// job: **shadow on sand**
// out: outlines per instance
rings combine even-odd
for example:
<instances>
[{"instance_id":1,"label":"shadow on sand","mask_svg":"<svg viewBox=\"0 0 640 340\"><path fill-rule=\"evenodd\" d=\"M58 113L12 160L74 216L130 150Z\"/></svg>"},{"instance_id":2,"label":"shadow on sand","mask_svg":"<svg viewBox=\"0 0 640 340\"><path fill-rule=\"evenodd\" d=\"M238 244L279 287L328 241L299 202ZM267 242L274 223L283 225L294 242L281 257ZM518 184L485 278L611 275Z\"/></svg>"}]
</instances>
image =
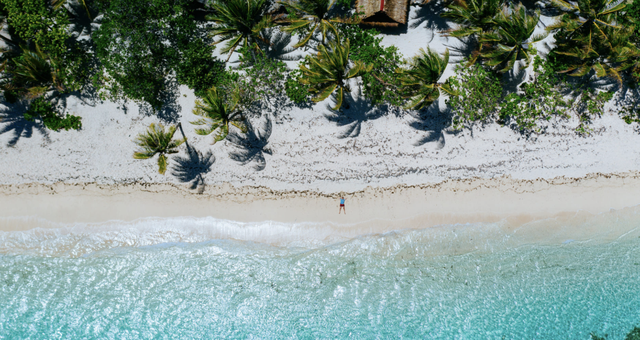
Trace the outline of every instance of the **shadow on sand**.
<instances>
[{"instance_id":1,"label":"shadow on sand","mask_svg":"<svg viewBox=\"0 0 640 340\"><path fill-rule=\"evenodd\" d=\"M41 122L37 121L27 121L24 117L23 113L27 110L27 106L24 103L20 102L15 104L4 104L0 110L0 135L7 133L13 134L6 146L14 147L21 138L32 138L34 131L38 131L49 142L49 135L47 130Z\"/></svg>"},{"instance_id":2,"label":"shadow on sand","mask_svg":"<svg viewBox=\"0 0 640 340\"><path fill-rule=\"evenodd\" d=\"M204 155L199 151L187 145L188 155L185 157L177 156L172 159L177 163L173 166L172 175L176 177L181 183L191 183L190 188L192 190L197 189L199 194L200 193L204 192L205 184L204 175L211 171L211 166L215 163L215 158L210 150Z\"/></svg>"},{"instance_id":3,"label":"shadow on sand","mask_svg":"<svg viewBox=\"0 0 640 340\"><path fill-rule=\"evenodd\" d=\"M421 146L430 143L434 143L437 150L442 149L446 143L445 135L447 127L451 126L452 116L452 112L447 106L443 109L439 107L439 102L435 102L425 110L417 111L412 115L415 120L409 124L411 127L417 130L423 131L426 133L412 144L415 146Z\"/></svg>"},{"instance_id":4,"label":"shadow on sand","mask_svg":"<svg viewBox=\"0 0 640 340\"><path fill-rule=\"evenodd\" d=\"M227 140L234 145L234 150L229 153L229 157L233 160L245 165L250 163L254 163L253 168L257 171L265 170L266 164L265 154L272 155L271 150L267 147L269 138L272 132L272 124L270 116L265 114L260 130L256 128L247 120L247 133L243 134L232 133L228 135Z\"/></svg>"},{"instance_id":5,"label":"shadow on sand","mask_svg":"<svg viewBox=\"0 0 640 340\"><path fill-rule=\"evenodd\" d=\"M419 7L412 17L410 17L410 21L408 26L412 29L416 29L425 23L424 29L428 31L431 35L427 43L430 43L434 38L436 32L440 32L448 30L451 28L450 21L440 15L446 11L446 2L433 0Z\"/></svg>"},{"instance_id":6,"label":"shadow on sand","mask_svg":"<svg viewBox=\"0 0 640 340\"><path fill-rule=\"evenodd\" d=\"M361 127L364 122L377 119L385 115L388 110L388 106L384 105L378 107L371 104L369 100L365 99L360 89L358 93L355 97L349 93L344 96L343 108L339 110L332 109L336 104L335 95L332 99L332 104L326 105L329 113L325 113L325 117L331 122L335 122L338 127L347 126L337 137L341 139L350 137L353 138L359 136L361 131Z\"/></svg>"}]
</instances>

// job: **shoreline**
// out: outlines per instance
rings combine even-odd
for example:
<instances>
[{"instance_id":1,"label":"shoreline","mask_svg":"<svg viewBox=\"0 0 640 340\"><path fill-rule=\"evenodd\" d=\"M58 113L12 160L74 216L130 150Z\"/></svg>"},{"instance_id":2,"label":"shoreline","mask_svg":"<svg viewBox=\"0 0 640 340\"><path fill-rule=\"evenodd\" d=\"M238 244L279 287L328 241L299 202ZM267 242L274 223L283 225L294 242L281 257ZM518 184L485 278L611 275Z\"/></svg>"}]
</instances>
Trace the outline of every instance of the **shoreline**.
<instances>
[{"instance_id":1,"label":"shoreline","mask_svg":"<svg viewBox=\"0 0 640 340\"><path fill-rule=\"evenodd\" d=\"M33 220L42 219L56 223L98 223L115 220L132 221L143 218L206 217L243 222L272 221L286 223L316 222L335 224L361 224L374 221L382 225L378 229L388 231L400 221L413 220L410 224L422 228L444 224L494 222L506 219L518 224L541 219L574 214L578 211L593 214L640 205L640 171L615 174L592 174L579 178L558 177L551 179L523 180L507 176L493 179L471 179L449 180L438 183L408 186L402 185L384 188L372 188L351 192L345 192L347 215L338 215L338 200L340 193L323 193L311 191L278 191L263 187L236 187L226 184L219 186L207 186L202 194L193 193L183 186L172 184L148 184L104 185L92 183L78 184L57 183L52 185L39 183L7 185L0 185L0 230L4 231L32 229L30 223L10 223L19 217Z\"/></svg>"}]
</instances>

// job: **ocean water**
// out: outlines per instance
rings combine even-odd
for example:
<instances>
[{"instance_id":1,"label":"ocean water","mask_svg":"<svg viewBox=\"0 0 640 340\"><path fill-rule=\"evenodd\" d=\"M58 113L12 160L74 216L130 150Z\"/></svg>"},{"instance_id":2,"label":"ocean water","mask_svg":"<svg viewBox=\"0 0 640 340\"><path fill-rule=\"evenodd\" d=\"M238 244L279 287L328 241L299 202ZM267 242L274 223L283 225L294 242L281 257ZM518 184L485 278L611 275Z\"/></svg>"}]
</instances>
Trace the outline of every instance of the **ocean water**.
<instances>
[{"instance_id":1,"label":"ocean water","mask_svg":"<svg viewBox=\"0 0 640 340\"><path fill-rule=\"evenodd\" d=\"M612 339L622 339L635 326L640 325L640 216L637 208L622 212L537 221L514 227L507 222L441 226L367 235L336 242L321 238L305 244L305 232L312 240L322 225L287 225L270 222L247 224L212 219L147 219L132 223L114 222L98 225L49 226L28 231L0 233L0 339L174 339L178 338L297 339L351 338L360 339L588 339L591 332ZM282 235L283 229L300 236L298 241L260 243L247 236L261 228ZM222 228L227 234L236 237L216 238Z\"/></svg>"}]
</instances>

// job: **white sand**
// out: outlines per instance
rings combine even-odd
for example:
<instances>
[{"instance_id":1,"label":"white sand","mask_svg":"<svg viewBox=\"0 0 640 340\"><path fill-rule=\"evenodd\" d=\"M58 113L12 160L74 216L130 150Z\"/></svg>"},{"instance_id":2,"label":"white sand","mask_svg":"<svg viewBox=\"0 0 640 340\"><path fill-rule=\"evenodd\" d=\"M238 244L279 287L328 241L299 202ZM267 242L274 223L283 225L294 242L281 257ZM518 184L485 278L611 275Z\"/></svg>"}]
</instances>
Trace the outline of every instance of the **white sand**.
<instances>
[{"instance_id":1,"label":"white sand","mask_svg":"<svg viewBox=\"0 0 640 340\"><path fill-rule=\"evenodd\" d=\"M68 113L82 116L82 131L56 132L25 129L9 119L0 123L0 184L4 184L0 216L19 216L34 215L61 221L119 219L132 219L145 216L211 216L241 220L336 221L334 214L336 192L352 193L349 207L354 212L340 222L354 222L375 218L398 219L417 215L419 211L429 214L468 214L493 219L515 214L551 215L581 209L596 212L640 204L635 198L637 183L635 172L640 170L640 137L633 127L624 123L611 108L591 125L594 131L589 137L579 137L573 131L576 121L558 122L543 135L528 138L508 128L493 124L457 133L446 131L436 109L421 118L406 112L389 112L372 108L360 99L341 119L327 108L329 103L321 103L308 109L287 108L252 119L250 123L259 128L269 119L273 125L264 148L252 149L246 162L231 159L230 155L240 156L246 149L227 141L211 146L212 137L197 136L188 122L196 118L191 112L195 99L194 93L182 86L178 112L190 145L205 155L210 151L216 160L209 169L206 165L200 183L206 183L205 195L217 192L222 187L261 187L263 191L277 190L313 191L282 200L256 199L244 188L234 195L242 203L231 210L226 196L210 206L208 196L190 195L205 188L188 189L198 178L177 178L170 169L165 177L157 173L156 160L133 160L134 137L158 118L141 113L136 104L84 103L75 97L68 100ZM590 186L555 192L552 184L530 197L493 195L492 201L472 193L462 201L454 194L441 195L434 201L429 190L413 189L420 198L408 194L379 201L368 187L420 186L453 180L478 179L471 182L508 176L509 191L518 192L534 183L556 183L546 181L557 177L578 178L593 174L614 174L632 179L629 185L618 180L604 181L612 188L599 188L608 194L590 196ZM408 33L385 36L383 43L396 45L407 58L428 44L438 52L457 43L426 27L433 24L427 21L414 28L410 22ZM171 202L197 202L187 204L155 206L155 202L164 201L164 195L145 196L145 184L170 184L184 189L170 195ZM131 187L117 186L91 190L88 196L73 188L52 196L45 185L59 182L74 184L93 183L89 187L138 183ZM127 206L140 196L144 202L138 212ZM487 182L499 188L505 179ZM3 108L10 115L17 114L16 108ZM40 195L32 195L34 187L39 188ZM415 16L417 8L412 6L411 17ZM187 157L184 146L179 156ZM356 202L363 202L358 213ZM58 183L53 188L67 188ZM71 209L77 203L82 209ZM97 198L105 195L116 199ZM170 168L177 163L172 158ZM521 199L527 204L516 204ZM531 182L515 180L540 180Z\"/></svg>"}]
</instances>

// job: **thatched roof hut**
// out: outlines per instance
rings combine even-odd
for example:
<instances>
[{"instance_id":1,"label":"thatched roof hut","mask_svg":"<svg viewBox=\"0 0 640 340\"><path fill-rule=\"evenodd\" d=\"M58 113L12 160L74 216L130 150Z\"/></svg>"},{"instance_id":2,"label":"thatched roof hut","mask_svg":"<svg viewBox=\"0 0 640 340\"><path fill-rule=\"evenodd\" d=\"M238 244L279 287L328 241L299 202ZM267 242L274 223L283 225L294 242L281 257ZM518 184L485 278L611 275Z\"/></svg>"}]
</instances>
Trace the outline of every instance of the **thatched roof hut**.
<instances>
[{"instance_id":1,"label":"thatched roof hut","mask_svg":"<svg viewBox=\"0 0 640 340\"><path fill-rule=\"evenodd\" d=\"M409 0L356 0L356 11L363 14L361 23L374 26L395 27L401 24L406 24L408 12Z\"/></svg>"}]
</instances>

